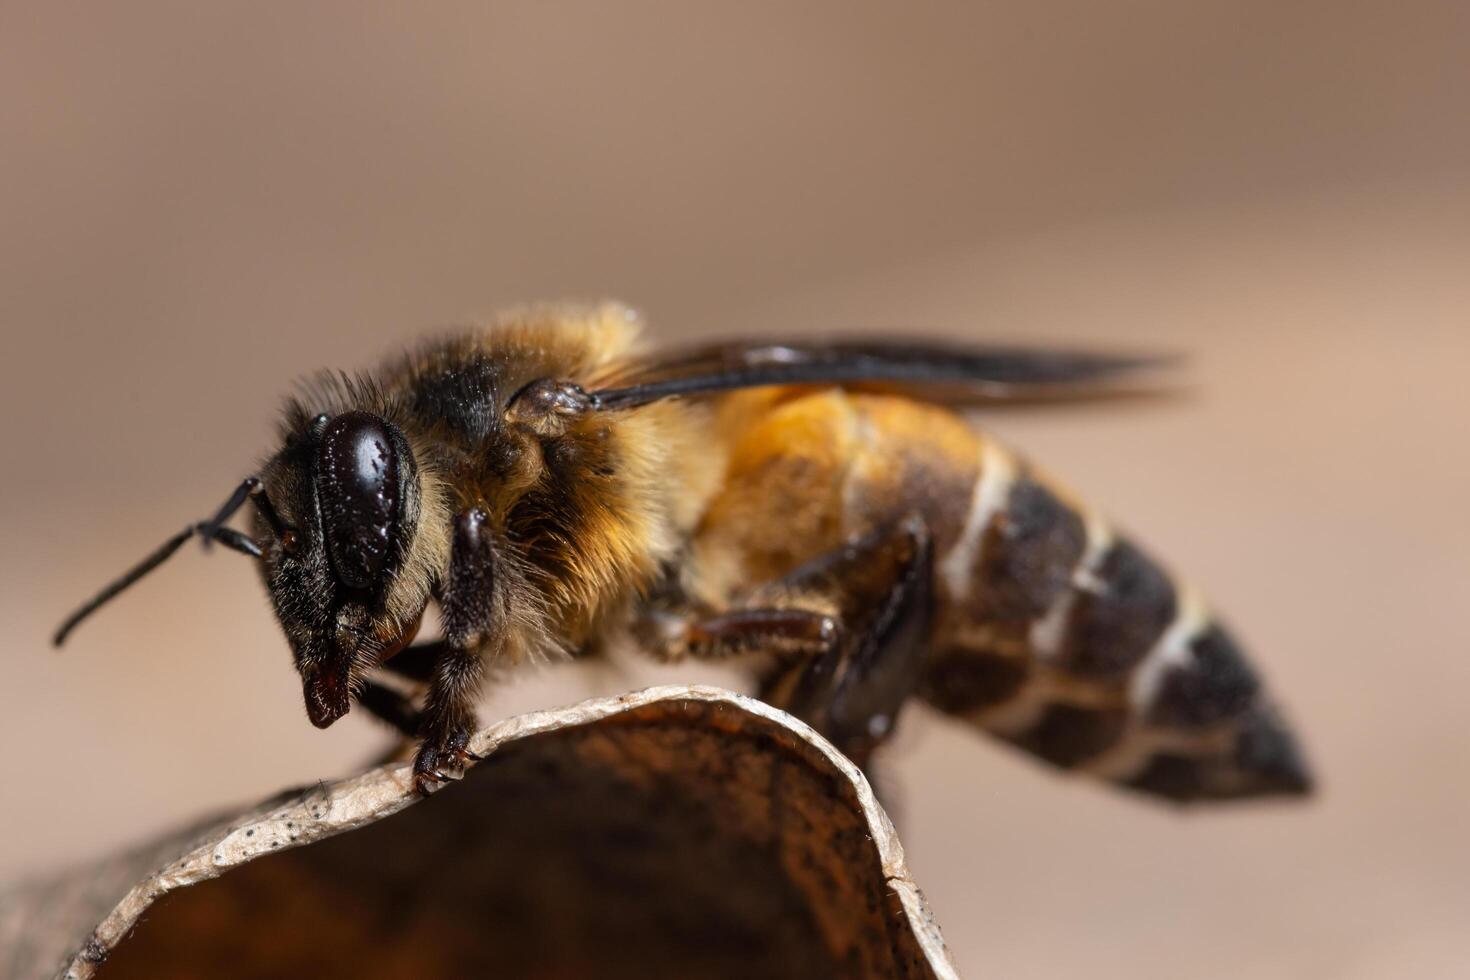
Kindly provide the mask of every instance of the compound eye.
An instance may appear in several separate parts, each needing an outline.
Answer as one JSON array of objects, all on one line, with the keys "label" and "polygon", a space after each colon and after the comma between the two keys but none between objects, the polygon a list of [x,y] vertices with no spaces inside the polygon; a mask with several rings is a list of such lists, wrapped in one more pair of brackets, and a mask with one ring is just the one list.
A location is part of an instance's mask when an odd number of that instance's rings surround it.
[{"label": "compound eye", "polygon": [[353,589],[374,589],[389,561],[401,511],[400,463],[392,426],[378,416],[357,411],[345,413],[330,420],[321,432],[317,461],[318,487],[324,534],[331,565],[340,584]]}]

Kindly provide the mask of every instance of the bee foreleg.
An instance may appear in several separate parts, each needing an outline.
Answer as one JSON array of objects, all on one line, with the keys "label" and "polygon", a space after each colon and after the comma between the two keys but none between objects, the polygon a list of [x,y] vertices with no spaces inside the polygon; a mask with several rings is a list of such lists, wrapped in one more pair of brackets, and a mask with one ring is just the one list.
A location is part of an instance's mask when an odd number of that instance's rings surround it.
[{"label": "bee foreleg", "polygon": [[414,764],[415,786],[421,794],[428,795],[437,783],[449,781],[454,770],[462,770],[467,763],[478,758],[466,748],[475,724],[474,703],[484,676],[483,658],[478,648],[458,647],[451,645],[446,647],[435,666],[418,732],[422,739]]},{"label": "bee foreleg", "polygon": [[436,640],[412,645],[403,649],[389,659],[379,664],[379,668],[411,681],[426,683],[432,679],[435,665],[447,648],[445,640]]},{"label": "bee foreleg", "polygon": [[405,735],[412,737],[418,734],[421,722],[420,713],[408,696],[383,685],[368,681],[357,695],[357,702],[370,713]]},{"label": "bee foreleg", "polygon": [[484,649],[489,640],[502,632],[495,621],[500,608],[493,573],[493,554],[490,536],[483,528],[487,515],[475,507],[456,516],[447,587],[441,601],[445,636],[440,644],[427,644],[423,657],[436,653],[428,679],[428,689],[419,733],[423,739],[414,762],[414,779],[417,790],[426,796],[436,784],[450,780],[452,770],[458,770],[477,757],[466,748],[475,724],[473,705],[485,676]]}]

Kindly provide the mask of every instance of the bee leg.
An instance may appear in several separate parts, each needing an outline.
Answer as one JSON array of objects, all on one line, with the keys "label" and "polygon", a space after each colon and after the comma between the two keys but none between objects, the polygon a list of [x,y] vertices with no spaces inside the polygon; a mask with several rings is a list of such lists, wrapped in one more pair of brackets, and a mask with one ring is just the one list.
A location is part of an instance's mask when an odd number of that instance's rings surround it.
[{"label": "bee leg", "polygon": [[749,606],[713,615],[685,617],[653,614],[637,625],[641,640],[668,662],[685,658],[720,659],[755,653],[775,654],[776,662],[760,684],[761,698],[804,719],[862,766],[892,728],[899,709],[916,688],[928,650],[933,613],[933,558],[929,531],[922,520],[912,516],[891,527],[857,539],[792,571],[788,576],[752,591]]},{"label": "bee leg", "polygon": [[646,628],[666,630],[650,644],[666,662],[676,662],[687,657],[702,660],[717,661],[752,653],[769,653],[785,657],[806,659],[823,654],[836,644],[841,627],[833,616],[801,609],[756,607],[681,621],[674,619],[672,633],[663,622]]},{"label": "bee leg", "polygon": [[891,732],[902,705],[917,688],[928,652],[933,619],[933,555],[929,532],[922,520],[911,516],[887,531],[869,535],[794,571],[784,582],[797,593],[826,593],[828,600],[842,610],[842,641],[819,657],[777,670],[764,679],[761,698],[804,719],[860,766],[866,766],[874,751]]},{"label": "bee leg", "polygon": [[436,640],[413,645],[405,648],[386,661],[379,664],[379,669],[387,671],[411,681],[426,683],[432,679],[435,665],[448,647],[444,640]]},{"label": "bee leg", "polygon": [[466,748],[476,722],[473,705],[484,678],[484,649],[487,638],[500,634],[495,621],[499,607],[495,588],[490,536],[482,530],[487,516],[475,507],[456,516],[447,587],[441,601],[445,636],[443,642],[424,646],[437,652],[428,677],[428,688],[419,733],[423,740],[413,763],[415,788],[426,796],[440,783],[450,781],[453,772],[480,758]]},{"label": "bee leg", "polygon": [[388,687],[369,681],[357,696],[358,703],[370,713],[405,735],[412,737],[418,733],[421,722],[420,713],[407,696]]},{"label": "bee leg", "polygon": [[435,666],[417,734],[422,738],[414,763],[415,788],[423,795],[429,795],[437,784],[450,781],[455,773],[479,757],[467,750],[468,741],[475,725],[475,714],[472,706],[483,678],[483,659],[479,648],[449,644],[444,649]]}]

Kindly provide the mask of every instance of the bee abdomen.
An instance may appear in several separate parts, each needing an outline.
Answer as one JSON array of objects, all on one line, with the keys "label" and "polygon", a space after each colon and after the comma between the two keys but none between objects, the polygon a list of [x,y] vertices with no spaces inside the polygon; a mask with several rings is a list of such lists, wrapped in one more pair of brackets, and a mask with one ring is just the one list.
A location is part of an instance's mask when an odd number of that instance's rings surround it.
[{"label": "bee abdomen", "polygon": [[946,601],[935,652],[926,676],[924,695],[935,707],[966,719],[1058,767],[1085,773],[1179,801],[1306,791],[1309,784],[1301,754],[1264,695],[1262,683],[1226,630],[1213,620],[1201,601],[1142,551],[993,444],[985,446],[968,524],[938,566]]},{"label": "bee abdomen", "polygon": [[919,693],[932,704],[1061,767],[1179,800],[1299,791],[1307,784],[1299,756],[1241,655],[1195,597],[1141,550],[1060,488],[950,412],[916,401],[832,390],[767,396],[735,443],[726,482],[702,524],[700,546],[705,554],[725,554],[733,570],[710,593],[732,595],[741,583],[779,580],[800,564],[841,546],[843,539],[920,513],[933,533],[937,605],[932,648]]}]

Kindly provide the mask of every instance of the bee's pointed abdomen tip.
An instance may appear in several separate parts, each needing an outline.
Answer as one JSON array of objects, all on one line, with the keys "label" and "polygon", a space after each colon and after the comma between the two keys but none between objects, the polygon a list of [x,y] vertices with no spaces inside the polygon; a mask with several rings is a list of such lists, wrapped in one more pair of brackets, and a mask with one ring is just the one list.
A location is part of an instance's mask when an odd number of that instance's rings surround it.
[{"label": "bee's pointed abdomen tip", "polygon": [[1260,788],[1260,795],[1311,796],[1317,788],[1315,776],[1298,740],[1275,711],[1265,710],[1253,716],[1238,738],[1236,752],[1237,763]]}]

